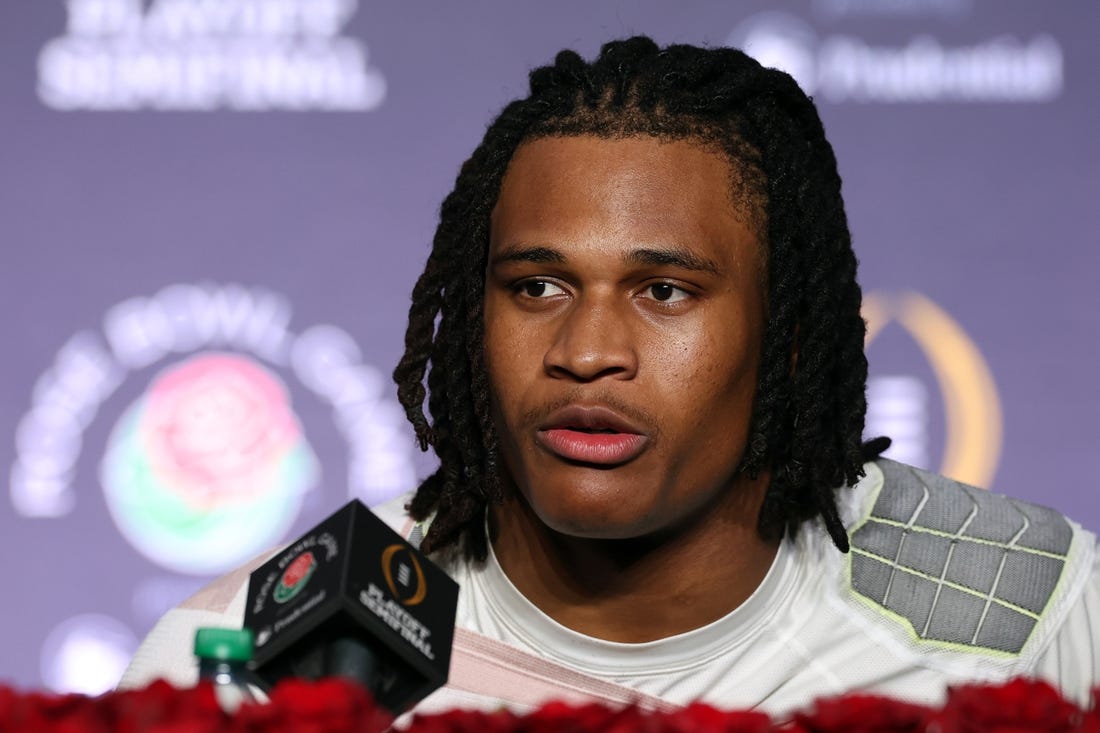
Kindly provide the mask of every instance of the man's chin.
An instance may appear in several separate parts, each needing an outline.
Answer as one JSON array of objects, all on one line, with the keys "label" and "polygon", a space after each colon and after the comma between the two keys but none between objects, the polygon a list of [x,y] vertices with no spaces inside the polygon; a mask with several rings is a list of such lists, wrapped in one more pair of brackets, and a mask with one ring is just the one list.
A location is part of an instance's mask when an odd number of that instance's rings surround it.
[{"label": "man's chin", "polygon": [[535,510],[535,513],[541,523],[554,533],[569,538],[595,540],[629,540],[647,536],[655,531],[650,522],[643,518],[632,516],[623,516],[619,505],[616,512],[600,511],[600,507],[591,507],[566,511]]},{"label": "man's chin", "polygon": [[654,503],[655,497],[646,498],[645,492],[639,490],[637,476],[629,476],[620,481],[608,481],[609,474],[596,475],[569,475],[558,481],[532,481],[526,486],[509,481],[512,487],[499,511],[514,515],[530,528],[544,527],[554,534],[569,538],[600,540],[619,540],[636,538],[658,531],[667,518],[667,513],[646,505]]}]

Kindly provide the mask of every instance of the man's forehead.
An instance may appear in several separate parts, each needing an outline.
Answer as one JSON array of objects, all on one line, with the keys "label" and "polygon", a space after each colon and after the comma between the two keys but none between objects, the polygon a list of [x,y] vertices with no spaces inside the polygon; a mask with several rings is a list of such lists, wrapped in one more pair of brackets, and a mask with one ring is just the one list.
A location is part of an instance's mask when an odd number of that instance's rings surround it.
[{"label": "man's forehead", "polygon": [[579,237],[590,236],[593,228],[612,238],[626,232],[636,235],[631,264],[668,264],[695,271],[719,271],[726,256],[720,251],[703,252],[693,243],[719,238],[734,230],[738,241],[751,238],[755,243],[753,261],[763,274],[766,255],[762,242],[764,214],[761,204],[764,197],[746,194],[743,184],[745,176],[716,143],[691,137],[663,138],[641,134],[614,138],[591,135],[548,136],[525,141],[511,159],[492,212],[490,249],[494,255],[512,247],[529,251],[554,240],[544,232],[552,231],[556,237],[571,230]]},{"label": "man's forehead", "polygon": [[[721,186],[726,195],[722,209],[752,231],[762,243],[766,241],[768,214],[766,178],[757,165],[755,152],[741,141],[728,136],[693,134],[674,135],[668,134],[657,135],[644,132],[605,135],[592,133],[546,134],[525,139],[516,148],[505,170],[492,211],[496,213],[505,186],[518,162],[530,157],[531,149],[560,148],[572,141],[582,142],[590,152],[605,148],[616,151],[611,154],[622,160],[639,162],[636,171],[644,175],[641,164],[648,155],[642,152],[648,145],[637,147],[629,143],[646,142],[674,151],[669,157],[689,159],[688,168],[699,166],[699,153],[721,162],[724,173],[721,183],[714,181],[715,186]],[[543,193],[542,186],[569,185],[572,179],[599,162],[590,158],[570,158],[552,154],[539,156],[541,164],[535,171],[528,167],[524,172],[538,185],[529,194],[537,200]],[[659,188],[665,181],[655,180],[653,184]],[[558,165],[546,165],[548,159]],[[677,194],[674,187],[669,193]]]}]

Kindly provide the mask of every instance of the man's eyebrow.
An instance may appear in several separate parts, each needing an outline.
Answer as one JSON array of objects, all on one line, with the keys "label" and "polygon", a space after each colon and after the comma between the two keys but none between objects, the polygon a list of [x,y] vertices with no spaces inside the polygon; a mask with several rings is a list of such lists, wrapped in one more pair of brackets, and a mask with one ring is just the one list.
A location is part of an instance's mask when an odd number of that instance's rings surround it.
[{"label": "man's eyebrow", "polygon": [[507,246],[491,258],[491,265],[495,265],[508,262],[555,263],[563,263],[567,260],[561,252],[547,247],[539,246],[529,246],[516,244]]},{"label": "man's eyebrow", "polygon": [[685,249],[677,247],[661,247],[659,248],[641,248],[633,250],[624,257],[626,263],[638,265],[668,265],[687,270],[707,273],[716,276],[721,275],[721,268],[712,260]]}]

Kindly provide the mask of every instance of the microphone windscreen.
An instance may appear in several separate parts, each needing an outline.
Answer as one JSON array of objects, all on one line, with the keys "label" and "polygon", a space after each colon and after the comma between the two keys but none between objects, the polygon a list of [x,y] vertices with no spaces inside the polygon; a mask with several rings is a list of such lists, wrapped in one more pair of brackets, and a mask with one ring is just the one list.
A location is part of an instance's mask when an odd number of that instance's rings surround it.
[{"label": "microphone windscreen", "polygon": [[447,681],[458,592],[457,583],[357,501],[353,500],[254,571],[250,576],[244,625],[255,634],[256,650],[251,667],[262,685],[270,687],[282,677],[295,676],[313,679],[336,674],[356,679],[368,687],[377,701],[395,713],[402,712]]}]

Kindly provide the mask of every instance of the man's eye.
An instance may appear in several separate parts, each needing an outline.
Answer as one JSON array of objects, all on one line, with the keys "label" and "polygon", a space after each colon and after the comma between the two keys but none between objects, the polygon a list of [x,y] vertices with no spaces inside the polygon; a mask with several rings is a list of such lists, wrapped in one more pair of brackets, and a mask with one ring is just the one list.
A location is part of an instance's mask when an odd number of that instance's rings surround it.
[{"label": "man's eye", "polygon": [[564,290],[560,287],[548,281],[536,280],[522,282],[517,289],[519,293],[528,297],[537,298],[543,298],[557,295],[564,294]]},{"label": "man's eye", "polygon": [[688,297],[689,294],[684,290],[668,283],[657,283],[647,286],[646,290],[654,300],[667,303],[680,301]]}]

